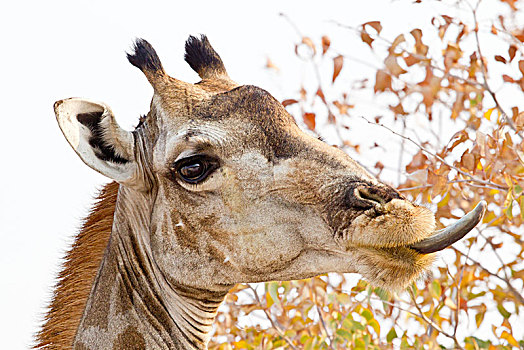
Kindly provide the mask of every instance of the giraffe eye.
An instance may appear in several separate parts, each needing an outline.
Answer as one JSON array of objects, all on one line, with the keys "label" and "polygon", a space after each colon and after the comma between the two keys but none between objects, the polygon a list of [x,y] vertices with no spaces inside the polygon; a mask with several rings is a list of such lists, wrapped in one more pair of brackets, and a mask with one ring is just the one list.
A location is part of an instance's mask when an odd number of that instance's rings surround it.
[{"label": "giraffe eye", "polygon": [[182,179],[185,182],[192,184],[197,184],[205,180],[212,172],[218,168],[219,164],[217,160],[208,156],[197,155],[182,159],[176,162],[173,169],[181,180]]}]

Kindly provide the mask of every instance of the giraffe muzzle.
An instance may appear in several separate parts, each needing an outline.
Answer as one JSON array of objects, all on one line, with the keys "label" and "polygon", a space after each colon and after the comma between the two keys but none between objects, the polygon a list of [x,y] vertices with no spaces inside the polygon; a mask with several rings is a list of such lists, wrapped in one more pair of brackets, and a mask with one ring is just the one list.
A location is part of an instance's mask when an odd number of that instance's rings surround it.
[{"label": "giraffe muzzle", "polygon": [[425,254],[433,253],[444,249],[461,239],[479,223],[483,217],[487,205],[485,201],[480,201],[473,210],[453,224],[443,229],[437,231],[431,236],[410,246],[411,248],[420,253]]}]

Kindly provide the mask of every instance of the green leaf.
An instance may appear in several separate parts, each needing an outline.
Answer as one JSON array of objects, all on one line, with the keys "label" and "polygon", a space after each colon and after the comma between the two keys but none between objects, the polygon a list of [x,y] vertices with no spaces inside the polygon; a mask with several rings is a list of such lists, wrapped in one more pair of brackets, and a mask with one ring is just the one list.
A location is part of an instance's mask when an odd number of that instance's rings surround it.
[{"label": "green leaf", "polygon": [[393,339],[397,338],[398,337],[396,332],[393,326],[390,331],[387,334],[386,338],[388,343],[391,343]]},{"label": "green leaf", "polygon": [[508,217],[510,219],[514,218],[513,217],[512,211],[513,207],[513,201],[510,201],[508,207],[504,210],[506,217]]},{"label": "green leaf", "polygon": [[382,288],[378,287],[374,289],[374,293],[382,300],[385,301],[389,300],[389,292]]},{"label": "green leaf", "polygon": [[365,326],[360,323],[356,321],[351,321],[352,325],[351,326],[351,330],[356,331],[354,330],[359,330],[361,331],[365,330]]},{"label": "green leaf", "polygon": [[434,280],[431,285],[431,292],[435,298],[439,299],[441,295],[441,288],[440,283],[436,280]]},{"label": "green leaf", "polygon": [[352,336],[351,333],[344,329],[337,329],[335,333],[340,337],[344,339],[352,340],[351,339]]},{"label": "green leaf", "polygon": [[368,309],[363,309],[361,313],[362,316],[368,321],[372,320],[374,318],[372,312]]},{"label": "green leaf", "polygon": [[268,285],[268,290],[270,295],[273,300],[273,302],[279,305],[280,305],[280,300],[278,294],[279,283],[277,282],[269,282]]},{"label": "green leaf", "polygon": [[503,317],[507,319],[508,318],[511,316],[511,313],[504,308],[502,304],[498,304],[497,307],[498,310]]}]

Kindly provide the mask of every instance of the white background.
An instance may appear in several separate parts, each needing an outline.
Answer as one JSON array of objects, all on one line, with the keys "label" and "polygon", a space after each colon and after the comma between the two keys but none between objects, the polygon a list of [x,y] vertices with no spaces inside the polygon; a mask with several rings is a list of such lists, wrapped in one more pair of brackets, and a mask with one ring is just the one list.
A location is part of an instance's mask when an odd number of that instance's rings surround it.
[{"label": "white background", "polygon": [[[318,41],[323,34],[329,34],[334,42],[344,47],[345,53],[379,67],[355,34],[336,27],[329,19],[356,26],[369,20],[381,20],[386,34],[392,39],[397,34],[428,22],[435,13],[433,6],[414,5],[411,1],[316,1],[240,1],[236,2],[216,1],[52,1],[13,1],[3,4],[0,10],[0,87],[1,117],[0,156],[1,161],[0,182],[0,335],[1,349],[21,349],[29,347],[49,301],[55,277],[60,268],[60,258],[68,248],[97,190],[107,180],[83,164],[64,139],[56,123],[52,108],[55,100],[76,96],[103,101],[111,106],[121,126],[131,130],[141,114],[147,113],[152,90],[142,73],[126,61],[125,54],[135,37],[144,37],[155,47],[167,72],[176,78],[192,82],[198,81],[197,76],[183,60],[183,48],[187,35],[205,33],[221,56],[231,77],[239,83],[258,85],[270,91],[280,100],[295,95],[308,68],[294,57],[294,45],[299,39],[294,29],[278,13],[283,12],[292,18],[303,33]],[[356,60],[344,68],[345,79],[349,80],[371,69]],[[375,137],[378,129],[357,123],[357,132]],[[279,74],[264,68],[268,56],[282,70]],[[372,165],[379,159],[370,152],[362,162]],[[371,111],[374,101],[370,98],[366,103]]]}]

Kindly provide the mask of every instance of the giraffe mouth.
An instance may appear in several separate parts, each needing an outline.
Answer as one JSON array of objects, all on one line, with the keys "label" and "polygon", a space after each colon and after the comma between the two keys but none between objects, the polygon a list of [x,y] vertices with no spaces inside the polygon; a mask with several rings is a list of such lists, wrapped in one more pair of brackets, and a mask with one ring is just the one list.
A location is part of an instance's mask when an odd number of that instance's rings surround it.
[{"label": "giraffe mouth", "polygon": [[453,224],[443,229],[437,231],[429,237],[423,240],[408,246],[406,246],[422,254],[430,254],[444,249],[461,239],[479,223],[483,217],[487,205],[485,201],[480,201],[475,208],[463,217]]}]

